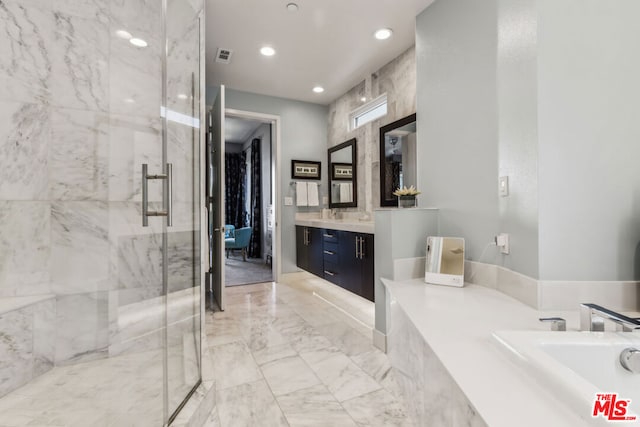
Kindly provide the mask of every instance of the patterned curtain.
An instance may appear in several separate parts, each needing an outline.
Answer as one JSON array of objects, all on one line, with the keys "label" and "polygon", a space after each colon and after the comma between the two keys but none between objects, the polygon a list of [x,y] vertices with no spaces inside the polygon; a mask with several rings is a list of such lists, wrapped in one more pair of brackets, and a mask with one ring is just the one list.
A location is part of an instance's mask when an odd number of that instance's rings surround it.
[{"label": "patterned curtain", "polygon": [[257,138],[252,140],[251,149],[251,201],[250,224],[252,228],[252,233],[249,248],[249,257],[256,258],[261,258],[262,246],[261,213],[262,209],[261,156],[261,140]]},{"label": "patterned curtain", "polygon": [[391,161],[387,160],[385,163],[385,179],[386,185],[385,192],[384,196],[385,200],[391,200],[396,198],[392,193],[399,187],[400,183],[400,167],[401,163],[396,161]]},{"label": "patterned curtain", "polygon": [[246,213],[244,209],[245,203],[245,185],[246,163],[246,155],[243,151],[242,153],[225,153],[225,207],[225,224],[233,225],[237,228],[241,228],[246,226]]}]

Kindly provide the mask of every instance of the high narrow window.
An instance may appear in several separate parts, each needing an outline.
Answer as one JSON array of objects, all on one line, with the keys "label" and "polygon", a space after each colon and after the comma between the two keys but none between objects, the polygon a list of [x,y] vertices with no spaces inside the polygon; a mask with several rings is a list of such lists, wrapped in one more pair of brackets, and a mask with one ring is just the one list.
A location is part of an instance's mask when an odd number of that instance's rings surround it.
[{"label": "high narrow window", "polygon": [[384,94],[379,97],[360,107],[352,112],[349,117],[350,121],[350,129],[352,130],[387,114],[387,95]]}]

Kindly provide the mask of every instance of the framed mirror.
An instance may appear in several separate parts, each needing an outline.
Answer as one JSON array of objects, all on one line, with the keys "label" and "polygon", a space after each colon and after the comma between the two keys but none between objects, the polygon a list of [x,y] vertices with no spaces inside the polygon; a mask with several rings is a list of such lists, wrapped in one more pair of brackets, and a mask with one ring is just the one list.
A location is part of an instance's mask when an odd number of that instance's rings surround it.
[{"label": "framed mirror", "polygon": [[416,171],[416,113],[406,117],[380,128],[380,206],[398,206],[397,196],[392,194],[397,188],[417,186]]},{"label": "framed mirror", "polygon": [[425,283],[453,286],[460,287],[464,286],[464,264],[465,242],[463,238],[443,237],[438,237],[428,236],[427,243],[425,270]]},{"label": "framed mirror", "polygon": [[357,156],[356,139],[353,138],[328,150],[328,157],[329,171],[328,175],[329,185],[329,208],[352,207],[357,207]]}]

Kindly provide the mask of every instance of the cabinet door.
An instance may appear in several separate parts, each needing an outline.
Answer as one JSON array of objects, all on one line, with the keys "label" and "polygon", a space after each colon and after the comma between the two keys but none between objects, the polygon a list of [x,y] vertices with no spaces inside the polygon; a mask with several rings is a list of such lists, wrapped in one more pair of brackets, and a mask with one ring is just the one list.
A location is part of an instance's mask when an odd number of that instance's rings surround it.
[{"label": "cabinet door", "polygon": [[361,296],[361,263],[357,255],[359,246],[358,243],[357,234],[350,232],[341,231],[339,239],[340,261],[340,270],[342,274],[341,286],[346,289]]},{"label": "cabinet door", "polygon": [[307,250],[305,234],[306,227],[300,226],[296,226],[296,265],[300,268],[304,270],[309,270],[308,259],[308,250]]},{"label": "cabinet door", "polygon": [[371,301],[374,301],[374,235],[370,234],[362,234],[358,236],[362,239],[362,253],[360,261],[361,263],[361,275],[362,279],[361,281],[362,291],[361,296]]},{"label": "cabinet door", "polygon": [[323,230],[316,228],[308,228],[308,243],[307,247],[308,251],[308,271],[320,277],[324,277],[323,262]]}]

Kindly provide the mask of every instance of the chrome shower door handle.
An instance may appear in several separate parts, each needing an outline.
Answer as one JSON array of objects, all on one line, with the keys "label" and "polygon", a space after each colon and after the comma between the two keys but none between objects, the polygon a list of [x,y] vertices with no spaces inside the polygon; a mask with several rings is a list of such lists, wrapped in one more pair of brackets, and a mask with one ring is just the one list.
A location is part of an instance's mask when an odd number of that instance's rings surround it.
[{"label": "chrome shower door handle", "polygon": [[[166,173],[164,174],[148,175],[148,164],[142,164],[142,223],[143,227],[148,227],[148,218],[151,216],[167,216],[167,226],[172,226],[172,163],[166,163]],[[152,179],[162,179],[166,185],[163,185],[163,196],[165,209],[161,211],[150,211],[148,207],[148,181]]]},{"label": "chrome shower door handle", "polygon": [[172,226],[172,217],[173,219],[172,210],[172,206],[173,202],[172,197],[172,163],[166,163],[166,194],[165,201],[166,199],[167,226],[170,227]]}]

